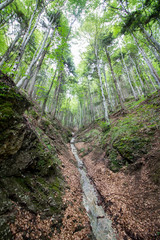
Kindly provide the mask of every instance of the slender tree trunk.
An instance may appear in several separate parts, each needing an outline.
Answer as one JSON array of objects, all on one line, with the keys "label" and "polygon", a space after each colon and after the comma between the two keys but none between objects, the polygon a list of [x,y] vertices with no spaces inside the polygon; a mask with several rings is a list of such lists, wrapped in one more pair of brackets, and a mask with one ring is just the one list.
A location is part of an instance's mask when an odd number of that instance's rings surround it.
[{"label": "slender tree trunk", "polygon": [[121,81],[120,77],[121,76],[117,77],[117,83],[120,94],[121,97],[123,102],[125,101],[123,93],[121,87],[120,83]]},{"label": "slender tree trunk", "polygon": [[22,34],[22,30],[20,30],[20,31],[13,41],[10,45],[7,50],[3,56],[1,61],[0,62],[0,67],[2,67],[2,66],[9,58],[10,54],[14,48],[16,44],[20,38]]},{"label": "slender tree trunk", "polygon": [[[17,85],[17,87],[18,87],[20,88],[24,83],[26,81],[28,82],[29,81],[30,73],[33,67],[38,60],[42,53],[45,47],[45,45],[47,41],[50,31],[51,27],[51,24],[46,34],[40,50],[39,51],[36,57],[32,59],[32,60],[26,72],[24,77],[21,78]],[[52,35],[53,37],[53,34]]]},{"label": "slender tree trunk", "polygon": [[[30,85],[28,91],[28,93],[31,97],[34,89],[34,87],[35,83],[37,78],[37,76],[41,68],[41,66],[43,62],[45,55],[47,51],[48,50],[44,50],[40,59],[37,65],[34,73],[31,79],[30,80]],[[23,87],[26,88],[27,87],[27,83],[28,83],[26,80],[26,85]]]},{"label": "slender tree trunk", "polygon": [[148,42],[153,44],[153,45],[159,54],[160,52],[160,45],[153,36],[146,31],[141,24],[140,27],[141,31],[145,34],[144,35],[148,41]]},{"label": "slender tree trunk", "polygon": [[141,78],[141,77],[137,68],[136,64],[130,55],[129,55],[132,63],[133,63],[134,66],[138,77],[142,88],[142,91],[145,95],[145,87],[142,79]]},{"label": "slender tree trunk", "polygon": [[151,46],[150,49],[150,50],[158,61],[160,62],[160,55],[156,50],[155,48]]},{"label": "slender tree trunk", "polygon": [[152,80],[148,74],[147,75],[147,76],[151,83],[155,91],[156,90],[157,90]]},{"label": "slender tree trunk", "polygon": [[36,6],[30,19],[28,28],[23,38],[23,40],[21,45],[20,50],[17,57],[16,62],[16,63],[13,70],[16,71],[17,71],[20,65],[20,61],[23,55],[26,45],[27,44],[29,40],[28,36],[30,35],[29,33],[31,28],[32,22],[36,13],[38,6],[38,0],[36,0]]},{"label": "slender tree trunk", "polygon": [[28,31],[28,36],[25,36],[25,37],[22,43],[19,54],[18,53],[18,57],[16,61],[17,61],[17,65],[15,70],[18,70],[21,64],[21,61],[25,51],[26,46],[28,43],[31,37],[37,26],[41,15],[44,10],[44,7],[41,12],[40,12],[34,25],[31,31],[30,30],[30,34]]},{"label": "slender tree trunk", "polygon": [[62,78],[62,72],[61,72],[58,79],[59,81],[59,83],[55,90],[53,101],[54,101],[54,107],[51,115],[53,116],[51,117],[55,117],[57,108],[57,105],[59,97],[60,90],[61,86]]},{"label": "slender tree trunk", "polygon": [[0,4],[0,10],[1,10],[13,2],[15,0],[7,0],[1,3]]},{"label": "slender tree trunk", "polygon": [[103,102],[104,112],[105,120],[108,121],[106,122],[110,124],[108,113],[108,110],[105,97],[103,88],[103,84],[102,81],[100,68],[97,54],[96,52],[96,56],[97,60],[96,58],[97,62],[97,66],[96,64],[97,68],[98,74],[100,85],[102,97]]},{"label": "slender tree trunk", "polygon": [[91,117],[91,121],[94,121],[94,114],[93,105],[91,93],[89,80],[87,77],[88,88],[90,101],[90,109]]},{"label": "slender tree trunk", "polygon": [[103,103],[104,110],[105,116],[106,121],[109,123],[110,123],[108,114],[108,110],[105,97],[103,87],[101,75],[99,64],[97,62],[98,77],[99,75],[100,86],[102,95]]},{"label": "slender tree trunk", "polygon": [[111,110],[113,110],[113,108],[112,104],[110,91],[106,76],[105,67],[104,63],[103,66],[103,72],[105,81],[105,85],[107,93],[108,98],[108,102]]},{"label": "slender tree trunk", "polygon": [[116,78],[113,70],[111,61],[110,56],[108,52],[107,47],[105,47],[105,50],[107,57],[111,72],[114,83],[116,88],[119,100],[120,104],[122,109],[125,110],[125,107],[123,102],[122,99],[121,95],[119,91]]},{"label": "slender tree trunk", "polygon": [[131,68],[130,71],[132,79],[132,83],[133,82],[135,87],[137,91],[139,96],[141,96],[143,93],[141,87],[138,86],[134,76],[133,68]]},{"label": "slender tree trunk", "polygon": [[[32,94],[33,90],[36,80],[38,74],[40,70],[44,59],[50,45],[51,41],[49,41],[47,45],[43,51],[39,61],[38,63],[34,74],[30,81],[31,82],[28,93],[29,93],[30,97]],[[29,82],[29,80],[26,80],[24,83],[24,88],[25,90]]]},{"label": "slender tree trunk", "polygon": [[135,100],[139,100],[138,99],[137,95],[133,87],[130,77],[129,72],[124,59],[123,56],[123,52],[122,54],[121,46],[120,48],[122,60],[122,65],[124,65],[125,72],[126,72],[129,84],[130,84],[131,90],[135,99]]},{"label": "slender tree trunk", "polygon": [[133,34],[132,32],[133,39],[135,40],[137,46],[146,62],[149,68],[151,73],[155,80],[158,86],[160,87],[160,79],[157,73],[152,64],[148,58],[146,54],[142,48],[140,47],[136,38]]},{"label": "slender tree trunk", "polygon": [[43,105],[42,108],[42,116],[44,114],[47,101],[52,88],[54,81],[56,77],[57,72],[57,68],[56,70],[53,78],[49,89],[44,99]]},{"label": "slender tree trunk", "polygon": [[[143,69],[142,69],[142,72],[145,72],[147,76],[147,77],[149,79],[149,81],[155,90],[157,90],[157,89],[154,83],[153,82],[149,74],[150,72],[149,72],[149,69],[146,69],[146,66],[143,65],[143,63],[141,62],[141,65]],[[149,85],[148,85],[148,83],[145,77],[144,77],[144,80],[146,84],[148,89],[150,89]],[[140,69],[140,68],[139,69]],[[149,72],[149,73],[148,72]],[[159,88],[159,87],[158,87]]]},{"label": "slender tree trunk", "polygon": [[79,102],[79,115],[80,113],[79,121],[79,125],[81,128],[82,124],[82,113],[83,115],[82,110],[82,104],[80,100]]}]

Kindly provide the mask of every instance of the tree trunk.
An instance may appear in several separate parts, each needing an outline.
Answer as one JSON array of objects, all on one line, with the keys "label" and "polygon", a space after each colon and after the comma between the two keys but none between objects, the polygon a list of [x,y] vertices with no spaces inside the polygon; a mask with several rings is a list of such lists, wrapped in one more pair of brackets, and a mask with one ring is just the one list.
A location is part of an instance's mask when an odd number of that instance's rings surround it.
[{"label": "tree trunk", "polygon": [[160,87],[160,79],[157,73],[152,64],[148,58],[146,54],[142,48],[140,47],[136,38],[133,34],[132,32],[132,35],[135,41],[137,46],[146,62],[149,68],[151,73],[155,80],[158,86]]},{"label": "tree trunk", "polygon": [[132,81],[133,82],[135,87],[137,91],[139,96],[141,96],[143,93],[142,88],[138,86],[136,80],[134,76],[133,68],[130,69],[130,70]]},{"label": "tree trunk", "polygon": [[116,78],[113,70],[111,60],[106,46],[105,49],[105,50],[109,64],[112,76],[114,82],[117,92],[120,104],[122,109],[125,110],[125,107],[123,102],[122,99],[121,95],[119,91]]},{"label": "tree trunk", "polygon": [[62,72],[60,72],[58,79],[58,85],[55,90],[53,100],[54,108],[53,106],[52,114],[51,112],[52,117],[56,117],[55,116],[56,113],[58,100],[60,91],[62,79]]},{"label": "tree trunk", "polygon": [[142,88],[142,92],[144,93],[145,96],[145,87],[142,79],[141,78],[141,77],[137,68],[136,64],[130,55],[129,55],[132,63],[133,63],[134,66],[138,77]]},{"label": "tree trunk", "polygon": [[19,40],[21,35],[22,35],[22,29],[15,38],[13,42],[12,42],[3,56],[1,61],[0,62],[0,68],[9,58],[10,54],[15,46],[15,45],[18,41]]},{"label": "tree trunk", "polygon": [[103,65],[103,72],[105,81],[105,85],[107,93],[109,106],[111,111],[113,111],[113,107],[112,104],[110,91],[106,76],[105,67],[104,63]]},{"label": "tree trunk", "polygon": [[160,45],[153,36],[146,31],[141,24],[140,27],[141,31],[145,34],[144,35],[148,41],[149,43],[153,43],[152,47],[153,45],[159,54],[160,52]]},{"label": "tree trunk", "polygon": [[103,102],[104,111],[105,115],[105,119],[106,119],[108,123],[110,123],[108,114],[108,110],[105,97],[103,87],[101,75],[99,64],[98,62],[97,64],[97,69],[99,78],[101,91]]},{"label": "tree trunk", "polygon": [[90,105],[91,121],[94,121],[94,114],[93,105],[91,93],[89,80],[87,77],[88,89],[89,93]]},{"label": "tree trunk", "polygon": [[[37,76],[41,68],[41,66],[43,62],[45,55],[47,51],[45,50],[44,50],[38,64],[37,65],[34,73],[31,79],[30,80],[30,85],[28,91],[28,93],[31,97],[34,89],[34,87],[36,80]],[[24,87],[26,88],[27,86],[27,81],[26,84]]]},{"label": "tree trunk", "polygon": [[[51,27],[51,24],[45,36],[44,40],[40,49],[39,52],[35,58],[33,58],[26,72],[24,77],[21,78],[17,85],[18,88],[19,86],[19,88],[25,83],[26,86],[25,80],[27,82],[29,82],[29,79],[30,73],[33,67],[38,60],[42,53],[45,47],[45,45],[49,35]],[[52,35],[53,37],[53,34]]]},{"label": "tree trunk", "polygon": [[[45,56],[48,50],[50,43],[49,41],[46,47],[43,51],[40,59],[38,63],[34,74],[30,81],[31,82],[28,93],[29,93],[30,97],[32,94],[33,90],[36,80],[38,74],[40,70]],[[25,81],[24,84],[24,88],[25,90],[27,86],[29,82],[29,81]]]},{"label": "tree trunk", "polygon": [[56,70],[52,80],[50,87],[44,99],[43,105],[42,108],[42,116],[44,114],[47,101],[52,88],[54,81],[56,77],[57,72],[57,68]]},{"label": "tree trunk", "polygon": [[31,21],[29,24],[29,27],[26,34],[25,35],[20,49],[17,60],[16,59],[17,65],[15,69],[16,70],[18,70],[21,64],[21,62],[23,55],[25,51],[26,46],[28,43],[31,37],[37,26],[41,15],[44,10],[44,7],[42,10],[39,14],[35,23],[31,31],[30,32],[29,34],[29,29],[30,31],[32,21],[33,21],[33,18],[36,12],[35,10],[37,9],[37,5],[36,7],[30,21]]},{"label": "tree trunk", "polygon": [[[157,89],[150,76],[149,75],[150,71],[149,73],[149,69],[145,68],[147,67],[145,66],[144,65],[141,60],[141,65],[143,69],[142,68],[142,72],[146,72],[144,73],[146,74],[148,79],[149,79],[149,81],[155,90],[157,90]],[[148,88],[149,90],[150,88],[147,81],[145,77],[144,76],[144,80]],[[159,88],[159,87],[158,86],[158,88]]]},{"label": "tree trunk", "polygon": [[0,4],[0,10],[1,10],[13,2],[15,0],[7,0],[1,3]]},{"label": "tree trunk", "polygon": [[120,94],[121,97],[123,102],[125,101],[124,97],[121,87],[120,83],[121,81],[120,75],[117,79],[117,83]]}]

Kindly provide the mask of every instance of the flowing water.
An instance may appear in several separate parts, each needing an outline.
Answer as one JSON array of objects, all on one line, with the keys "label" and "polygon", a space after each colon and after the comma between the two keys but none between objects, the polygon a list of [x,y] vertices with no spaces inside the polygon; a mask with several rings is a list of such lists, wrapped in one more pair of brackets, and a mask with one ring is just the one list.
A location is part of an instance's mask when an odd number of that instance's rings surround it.
[{"label": "flowing water", "polygon": [[113,229],[111,220],[108,218],[102,207],[98,205],[98,194],[95,188],[91,183],[89,177],[87,176],[87,172],[85,167],[83,163],[79,157],[77,153],[76,147],[74,145],[75,138],[73,137],[71,141],[71,148],[76,160],[77,160],[78,165],[78,169],[80,173],[81,177],[81,182],[83,193],[83,203],[89,217],[93,233],[96,239],[97,240],[116,240],[116,234]]}]

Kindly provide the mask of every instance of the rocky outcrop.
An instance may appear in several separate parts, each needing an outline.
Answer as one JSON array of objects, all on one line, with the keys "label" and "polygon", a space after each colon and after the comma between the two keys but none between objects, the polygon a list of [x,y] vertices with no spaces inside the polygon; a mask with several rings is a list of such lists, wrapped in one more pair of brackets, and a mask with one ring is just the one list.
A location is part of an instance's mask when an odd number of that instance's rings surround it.
[{"label": "rocky outcrop", "polygon": [[[37,213],[46,220],[50,215],[54,220],[54,228],[61,222],[62,211],[63,207],[61,197],[63,191],[64,181],[60,169],[60,162],[57,156],[57,151],[59,151],[65,147],[65,142],[61,136],[59,130],[55,128],[55,123],[48,119],[39,117],[39,113],[33,105],[24,94],[19,92],[10,78],[0,72],[0,200],[0,239],[12,239],[12,234],[10,230],[10,223],[15,221],[17,214],[17,209],[21,209],[37,216]],[[65,139],[66,140],[70,133],[64,131]]]}]

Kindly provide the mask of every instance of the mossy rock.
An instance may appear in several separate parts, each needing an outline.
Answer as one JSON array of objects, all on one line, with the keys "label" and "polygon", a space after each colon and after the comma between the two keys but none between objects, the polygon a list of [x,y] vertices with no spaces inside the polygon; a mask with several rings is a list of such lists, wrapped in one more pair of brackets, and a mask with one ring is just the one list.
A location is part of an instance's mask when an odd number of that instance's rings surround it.
[{"label": "mossy rock", "polygon": [[143,154],[147,153],[147,152],[149,148],[149,142],[150,142],[149,138],[141,138],[136,136],[130,137],[132,136],[128,137],[127,136],[116,140],[113,144],[114,150],[115,148],[120,155],[121,155],[121,157],[129,163],[133,163],[134,162]]},{"label": "mossy rock", "polygon": [[152,170],[150,174],[149,174],[151,179],[156,185],[160,185],[160,162],[159,161],[157,162],[156,163],[153,167],[152,165]]},{"label": "mossy rock", "polygon": [[[42,183],[39,182],[39,178],[28,175],[29,176],[7,178],[2,180],[2,183],[5,188],[7,199],[6,197],[6,202],[8,202],[10,209],[12,205],[11,206],[10,200],[11,200],[17,203],[21,206],[22,206],[27,210],[36,213],[40,213],[44,215],[45,216],[49,216],[59,214],[61,213],[62,201],[61,197],[62,193],[62,188],[63,182],[61,178],[57,177],[52,180],[53,181],[48,181],[48,179]],[[47,211],[44,209],[48,209]]]},{"label": "mossy rock", "polygon": [[111,127],[110,124],[109,124],[105,121],[99,121],[99,123],[98,123],[102,130],[102,132],[104,132],[105,133],[109,131]]},{"label": "mossy rock", "polygon": [[30,115],[37,120],[40,116],[39,115],[34,109],[30,109],[28,113],[28,115]]},{"label": "mossy rock", "polygon": [[20,121],[22,118],[22,113],[31,105],[29,101],[23,96],[21,95],[15,87],[13,88],[10,87],[0,81],[0,127],[1,131],[2,131],[12,125],[14,125],[14,122]]},{"label": "mossy rock", "polygon": [[118,171],[125,165],[126,165],[126,161],[122,158],[114,148],[113,148],[109,150],[109,166],[108,166],[113,172],[117,172]]},{"label": "mossy rock", "polygon": [[3,240],[7,240],[12,239],[12,234],[10,230],[10,228],[8,224],[8,222],[5,216],[0,216],[0,239]]}]

